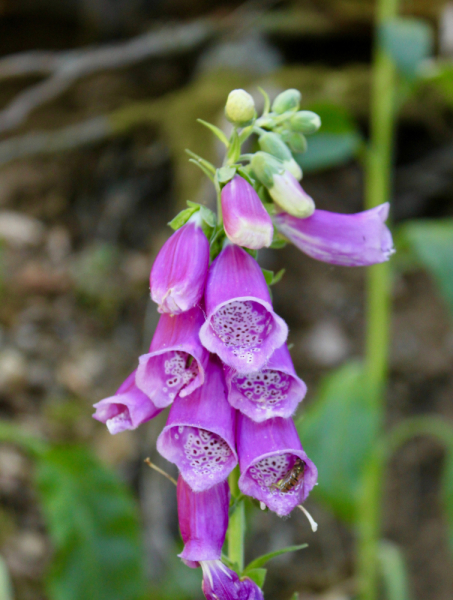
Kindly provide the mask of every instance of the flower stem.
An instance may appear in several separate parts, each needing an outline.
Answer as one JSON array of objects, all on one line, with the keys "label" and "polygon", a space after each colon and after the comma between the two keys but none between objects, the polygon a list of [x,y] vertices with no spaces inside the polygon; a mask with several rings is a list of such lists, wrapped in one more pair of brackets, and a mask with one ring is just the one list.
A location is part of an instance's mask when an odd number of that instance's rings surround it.
[{"label": "flower stem", "polygon": [[[228,545],[228,557],[231,562],[237,564],[240,574],[243,570],[244,566],[244,546],[245,524],[245,512],[244,501],[239,501],[234,511],[230,516],[227,535]],[[239,469],[237,466],[230,475],[229,481],[232,498],[239,496],[240,492],[238,487]]]},{"label": "flower stem", "polygon": [[[399,0],[377,0],[376,15],[376,34],[372,78],[371,103],[371,139],[368,151],[365,178],[365,202],[367,210],[390,200],[391,191],[395,106],[396,71],[392,60],[380,45],[377,33],[380,27],[389,20],[397,16]],[[367,274],[367,302],[366,315],[367,321],[366,344],[366,370],[369,398],[374,405],[380,418],[382,431],[384,412],[384,393],[388,366],[391,282],[389,263],[384,263],[369,267]],[[381,500],[383,473],[382,454],[379,441],[378,446],[364,473],[362,493],[358,508],[357,524],[358,528],[358,576],[360,600],[376,600],[378,593],[378,555],[381,524]]]}]

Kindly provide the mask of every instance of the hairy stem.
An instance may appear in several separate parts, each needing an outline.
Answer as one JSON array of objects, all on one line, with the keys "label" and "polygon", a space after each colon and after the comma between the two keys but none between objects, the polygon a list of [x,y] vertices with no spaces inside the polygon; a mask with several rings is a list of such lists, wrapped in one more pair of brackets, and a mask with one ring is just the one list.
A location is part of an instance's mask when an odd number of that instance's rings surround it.
[{"label": "hairy stem", "polygon": [[[244,546],[245,524],[245,511],[244,502],[240,501],[237,505],[233,513],[230,517],[227,535],[228,545],[228,557],[231,562],[237,564],[240,572],[242,572],[244,567]],[[240,492],[238,487],[239,469],[237,466],[229,477],[230,490],[233,498],[239,496]]]}]

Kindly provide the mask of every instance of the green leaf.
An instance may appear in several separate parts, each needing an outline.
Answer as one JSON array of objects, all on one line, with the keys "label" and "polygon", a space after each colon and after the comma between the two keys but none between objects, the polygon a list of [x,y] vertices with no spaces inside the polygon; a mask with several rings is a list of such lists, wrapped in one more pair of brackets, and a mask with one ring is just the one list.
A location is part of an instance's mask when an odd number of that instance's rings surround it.
[{"label": "green leaf", "polygon": [[227,153],[228,163],[233,164],[237,162],[241,154],[241,144],[240,139],[235,128],[231,137],[230,146]]},{"label": "green leaf", "polygon": [[286,553],[296,551],[307,548],[309,544],[303,544],[291,546],[272,552],[266,554],[261,556],[250,562],[244,570],[243,575],[248,576],[249,571],[263,567],[268,561],[276,557]]},{"label": "green leaf", "polygon": [[204,159],[195,153],[188,149],[184,151],[196,161],[202,165],[209,171],[210,171],[213,176],[216,172],[216,168],[208,161]]},{"label": "green leaf", "polygon": [[202,163],[195,159],[192,158],[188,161],[193,164],[194,164],[199,167],[208,178],[214,183],[214,176],[213,176],[211,171],[207,168]]},{"label": "green leaf", "polygon": [[410,600],[409,586],[406,565],[401,551],[397,545],[388,541],[381,541],[379,545],[379,551],[378,555],[379,563],[386,592],[386,600]]},{"label": "green leaf", "polygon": [[310,137],[307,151],[303,153],[295,153],[294,158],[306,173],[324,170],[345,164],[356,156],[363,142],[359,129],[351,115],[345,108],[329,103],[318,103],[310,106],[310,110],[318,114],[322,121],[322,131]]},{"label": "green leaf", "polygon": [[442,219],[440,220],[419,220],[408,223],[401,227],[399,232],[400,240],[409,246],[411,250],[422,264],[433,276],[450,310],[453,315],[453,219]]},{"label": "green leaf", "polygon": [[207,207],[189,200],[188,199],[187,204],[190,208],[195,210],[193,211],[199,210],[201,218],[208,226],[212,228],[216,226],[216,217],[214,213]]},{"label": "green leaf", "polygon": [[219,182],[222,183],[226,183],[232,179],[235,176],[236,172],[236,168],[231,166],[224,166],[226,167],[219,168],[217,172],[217,177]]},{"label": "green leaf", "polygon": [[197,119],[197,121],[209,129],[226,147],[227,149],[229,146],[229,142],[223,131],[214,125],[201,119]]},{"label": "green leaf", "polygon": [[247,571],[247,575],[246,576],[252,580],[262,589],[264,585],[267,572],[267,570],[263,568],[257,568],[255,569],[251,569]]},{"label": "green leaf", "polygon": [[2,557],[0,555],[0,600],[13,600],[13,591],[8,571],[6,564]]},{"label": "green leaf", "polygon": [[115,474],[104,466],[86,449],[77,447],[55,447],[42,454],[37,463],[36,475],[39,493],[49,531],[55,552],[52,566],[46,582],[48,595],[54,600],[113,600],[140,600],[146,589],[143,565],[143,549],[141,545],[137,507],[129,492]]},{"label": "green leaf", "polygon": [[270,285],[274,285],[279,282],[282,278],[287,269],[283,268],[274,275]]},{"label": "green leaf", "polygon": [[432,27],[425,21],[414,17],[397,17],[386,22],[381,25],[378,30],[379,41],[382,47],[391,57],[401,74],[409,78],[414,78],[417,74],[420,64],[433,53],[434,35]]},{"label": "green leaf", "polygon": [[444,509],[445,514],[448,526],[448,541],[451,554],[453,557],[453,440],[446,458],[442,476],[442,486],[441,491]]},{"label": "green leaf", "polygon": [[238,170],[239,175],[240,175],[249,183],[253,186],[254,182],[254,181],[251,176],[251,175],[246,168],[242,167],[241,166]]},{"label": "green leaf", "polygon": [[190,207],[183,210],[174,217],[168,224],[173,230],[177,230],[187,223],[187,222],[193,214],[199,210],[199,206],[195,207]]},{"label": "green leaf", "polygon": [[269,96],[266,91],[262,88],[258,86],[258,90],[262,95],[264,97],[264,101],[263,116],[267,115],[269,113],[271,104]]},{"label": "green leaf", "polygon": [[269,270],[268,270],[261,268],[262,272],[266,281],[267,285],[271,286],[274,276],[274,272]]},{"label": "green leaf", "polygon": [[354,520],[362,471],[373,447],[379,424],[379,415],[371,400],[371,396],[365,385],[362,366],[355,362],[346,364],[324,379],[314,402],[306,408],[303,417],[297,420],[296,425],[306,452],[318,467],[320,484],[314,491],[317,497],[329,505],[336,515],[348,521]]}]

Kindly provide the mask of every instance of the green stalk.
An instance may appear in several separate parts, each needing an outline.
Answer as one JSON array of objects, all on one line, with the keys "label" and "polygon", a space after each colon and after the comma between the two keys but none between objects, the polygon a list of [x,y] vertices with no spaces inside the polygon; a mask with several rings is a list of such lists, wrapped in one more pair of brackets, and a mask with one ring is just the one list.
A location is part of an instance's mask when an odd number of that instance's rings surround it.
[{"label": "green stalk", "polygon": [[[244,570],[244,546],[245,524],[245,511],[244,502],[240,501],[237,505],[232,515],[230,515],[227,534],[228,546],[228,557],[231,562],[236,564],[240,573]],[[229,481],[232,498],[238,497],[240,493],[238,486],[239,473],[239,469],[237,466],[229,476]]]},{"label": "green stalk", "polygon": [[[367,210],[390,200],[391,195],[396,79],[396,71],[393,62],[380,45],[376,35],[372,76],[370,130],[371,137],[367,158],[365,178],[365,203]],[[381,423],[381,433],[384,414],[384,393],[388,367],[391,283],[389,263],[370,266],[367,273],[367,305],[366,360],[365,365],[368,387],[369,400],[373,403],[380,417]],[[381,526],[381,499],[383,484],[383,451],[379,441],[364,474],[362,484],[362,492],[358,507],[358,566],[359,596],[361,600],[376,600],[378,596],[378,557]],[[399,0],[377,0],[376,23],[376,31],[385,22],[397,16]]]}]

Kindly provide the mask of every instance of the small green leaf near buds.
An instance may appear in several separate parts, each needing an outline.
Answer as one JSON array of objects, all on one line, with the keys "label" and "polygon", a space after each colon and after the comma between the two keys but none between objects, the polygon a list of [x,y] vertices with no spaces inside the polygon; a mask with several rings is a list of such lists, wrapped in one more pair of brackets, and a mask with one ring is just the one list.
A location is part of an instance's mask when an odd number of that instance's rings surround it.
[{"label": "small green leaf near buds", "polygon": [[231,91],[228,97],[225,108],[225,114],[228,120],[235,125],[242,127],[250,122],[255,117],[255,106],[253,97],[243,89],[237,89],[232,91]]},{"label": "small green leaf near buds", "polygon": [[298,90],[294,89],[288,89],[277,96],[274,101],[272,105],[272,111],[278,114],[281,114],[287,111],[296,110],[298,109],[300,104],[301,98],[301,94]]},{"label": "small green leaf near buds", "polygon": [[199,210],[199,205],[195,206],[192,206],[182,211],[175,216],[168,224],[173,230],[177,230],[187,223],[193,214]]},{"label": "small green leaf near buds", "polygon": [[321,118],[315,113],[311,111],[299,111],[292,116],[290,120],[290,126],[293,131],[298,132],[309,135],[314,133],[318,131],[321,126]]},{"label": "small green leaf near buds", "polygon": [[283,163],[268,153],[261,151],[255,153],[250,163],[254,174],[259,181],[268,189],[272,188],[274,184],[274,175],[279,174],[283,174],[285,170]]},{"label": "small green leaf near buds", "polygon": [[236,172],[236,168],[231,166],[224,166],[226,167],[222,167],[217,170],[217,178],[219,182],[225,184],[229,181],[235,176]]}]

